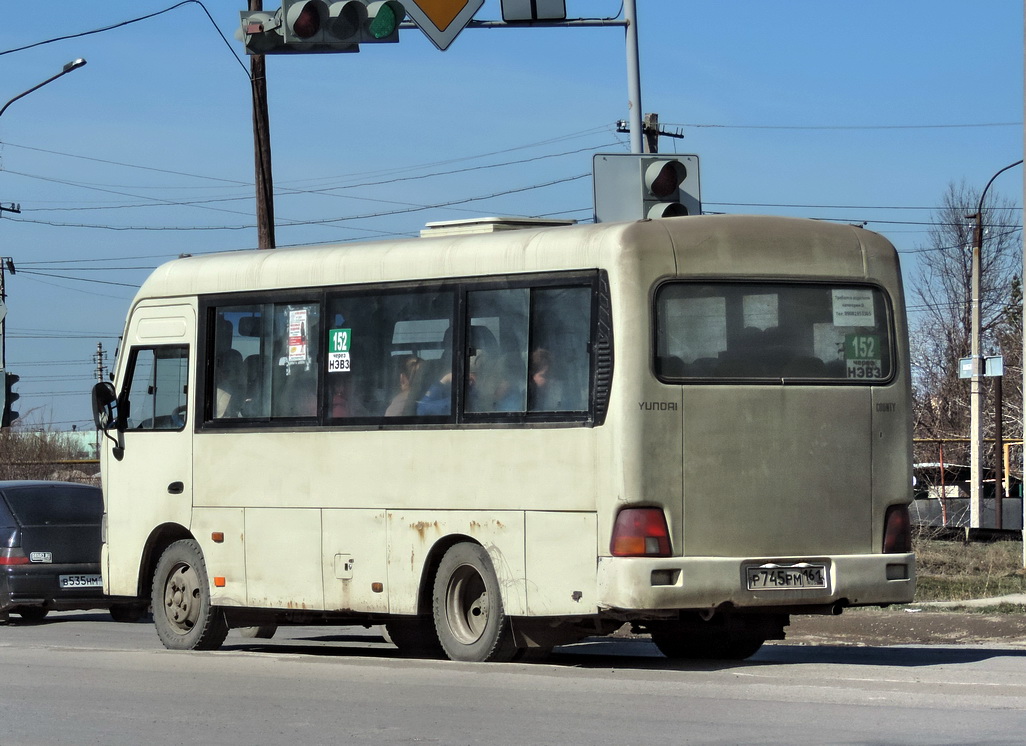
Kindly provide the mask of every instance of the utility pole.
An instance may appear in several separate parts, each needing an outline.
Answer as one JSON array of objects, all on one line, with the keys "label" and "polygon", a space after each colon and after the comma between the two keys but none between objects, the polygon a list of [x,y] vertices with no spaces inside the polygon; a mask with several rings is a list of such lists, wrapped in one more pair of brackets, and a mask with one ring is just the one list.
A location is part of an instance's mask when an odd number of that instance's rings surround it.
[{"label": "utility pole", "polygon": [[[0,257],[0,315],[0,350],[0,375],[6,370],[6,317],[7,313],[6,304],[6,285],[5,287],[6,271],[13,275],[17,272],[12,257]],[[0,205],[0,212],[5,210],[15,212],[20,212],[20,209],[5,208]]]},{"label": "utility pole", "polygon": [[[258,236],[258,248],[263,249],[275,249],[273,186],[266,79],[265,55],[255,54],[250,57],[250,72],[253,106],[253,119],[255,162],[256,209]],[[249,11],[262,11],[262,0],[249,0]]]},{"label": "utility pole", "polygon": [[986,194],[998,176],[1006,171],[1024,163],[1021,159],[995,172],[981,192],[977,213],[965,217],[975,220],[974,242],[971,265],[971,335],[970,423],[970,528],[982,528],[983,509],[982,496],[982,451],[983,445],[982,422],[982,379],[985,372],[981,345],[982,323],[982,256],[984,233],[984,209]]},{"label": "utility pole", "polygon": [[[98,342],[96,352],[93,359],[96,363],[96,368],[97,382],[104,382],[104,373],[105,367],[104,362],[106,354],[102,346],[102,342]],[[100,451],[100,447],[101,435],[98,428],[95,433],[95,452],[98,458]]]},{"label": "utility pole", "polygon": [[97,365],[96,371],[97,377],[97,382],[102,382],[104,378],[106,352],[103,349],[102,342],[97,342],[97,350],[94,356],[94,361]]},{"label": "utility pole", "polygon": [[[650,153],[654,154],[659,152],[658,142],[660,137],[668,137],[676,139],[683,139],[684,135],[682,130],[671,131],[659,125],[659,115],[655,113],[644,114],[642,130],[644,137],[644,153]],[[630,123],[620,119],[617,123],[617,133],[626,134],[630,132]]]}]

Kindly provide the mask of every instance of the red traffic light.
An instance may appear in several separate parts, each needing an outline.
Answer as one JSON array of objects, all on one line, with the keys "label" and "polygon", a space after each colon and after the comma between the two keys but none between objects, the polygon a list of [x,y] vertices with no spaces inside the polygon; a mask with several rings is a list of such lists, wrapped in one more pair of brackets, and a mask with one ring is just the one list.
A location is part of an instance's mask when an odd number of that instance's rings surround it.
[{"label": "red traffic light", "polygon": [[323,19],[327,17],[327,6],[320,0],[307,0],[303,2],[294,2],[287,7],[286,18],[287,31],[296,38],[307,41],[321,32]]},{"label": "red traffic light", "polygon": [[687,168],[677,160],[655,161],[646,169],[645,180],[651,194],[658,199],[665,199],[671,196],[687,178]]}]

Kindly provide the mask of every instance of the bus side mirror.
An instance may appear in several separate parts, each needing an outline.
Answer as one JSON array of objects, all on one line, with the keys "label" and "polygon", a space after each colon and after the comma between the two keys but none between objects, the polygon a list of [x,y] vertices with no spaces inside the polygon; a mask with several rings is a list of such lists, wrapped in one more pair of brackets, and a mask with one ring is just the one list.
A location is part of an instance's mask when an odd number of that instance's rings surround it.
[{"label": "bus side mirror", "polygon": [[116,412],[117,400],[115,388],[110,382],[99,382],[92,388],[92,405],[95,427],[105,433],[116,426],[117,422]]}]

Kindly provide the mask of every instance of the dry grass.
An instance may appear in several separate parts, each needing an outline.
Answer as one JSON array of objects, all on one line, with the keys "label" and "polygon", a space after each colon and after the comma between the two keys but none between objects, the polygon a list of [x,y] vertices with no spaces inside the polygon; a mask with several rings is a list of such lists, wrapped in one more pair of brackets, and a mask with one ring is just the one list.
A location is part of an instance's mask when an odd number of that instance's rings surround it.
[{"label": "dry grass", "polygon": [[950,600],[963,600],[994,597],[1026,592],[1026,573],[1023,569],[1022,541],[983,541],[967,542],[935,539],[921,534],[914,541],[917,564],[917,601]]}]

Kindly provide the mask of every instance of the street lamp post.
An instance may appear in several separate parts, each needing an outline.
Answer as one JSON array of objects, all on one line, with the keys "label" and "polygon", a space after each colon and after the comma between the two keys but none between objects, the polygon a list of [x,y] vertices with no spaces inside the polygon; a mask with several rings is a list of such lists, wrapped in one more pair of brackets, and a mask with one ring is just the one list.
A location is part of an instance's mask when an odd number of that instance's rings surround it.
[{"label": "street lamp post", "polygon": [[[0,109],[0,117],[4,114],[11,104],[72,71],[84,66],[87,61],[83,58],[78,58],[65,64],[61,71],[38,84],[26,90],[7,101]],[[2,379],[6,366],[6,308],[3,315],[0,319],[0,379]],[[3,273],[6,268],[13,274],[14,270],[13,258],[3,256],[0,260],[0,305],[6,298],[3,277]],[[3,406],[6,407],[6,390],[1,396],[4,397]]]},{"label": "street lamp post", "polygon": [[70,62],[66,63],[61,71],[47,79],[12,98],[0,109],[0,117],[4,113],[11,104],[68,73],[85,65],[87,61],[82,58],[78,58]]},{"label": "street lamp post", "polygon": [[981,353],[981,305],[982,245],[984,232],[983,215],[985,196],[990,187],[1000,174],[1024,162],[1020,160],[1001,169],[992,176],[981,193],[977,213],[966,217],[976,220],[971,270],[971,335],[970,426],[970,527],[977,528],[982,526],[982,433],[982,394],[983,360]]}]

